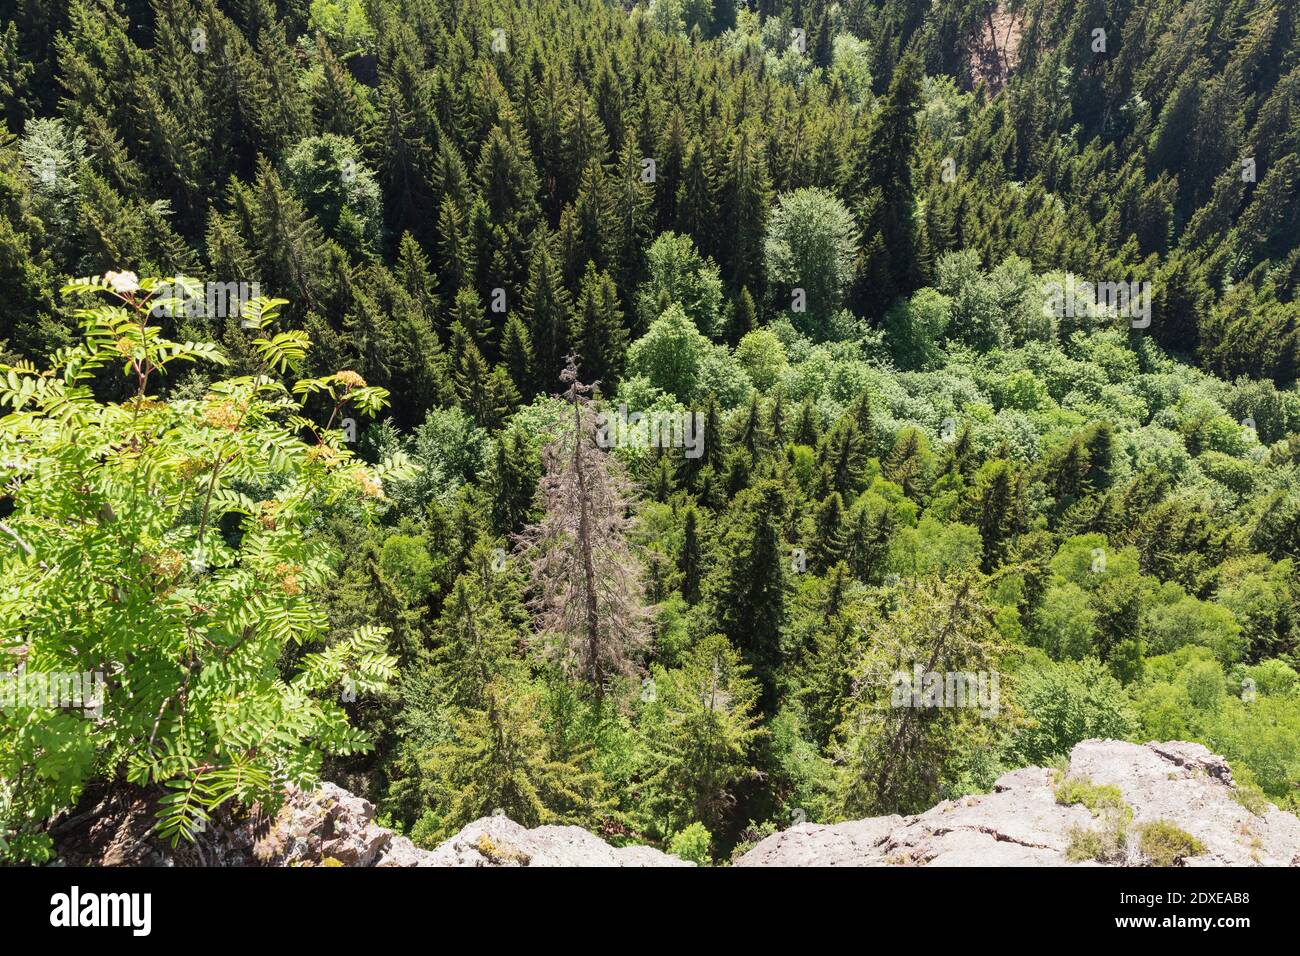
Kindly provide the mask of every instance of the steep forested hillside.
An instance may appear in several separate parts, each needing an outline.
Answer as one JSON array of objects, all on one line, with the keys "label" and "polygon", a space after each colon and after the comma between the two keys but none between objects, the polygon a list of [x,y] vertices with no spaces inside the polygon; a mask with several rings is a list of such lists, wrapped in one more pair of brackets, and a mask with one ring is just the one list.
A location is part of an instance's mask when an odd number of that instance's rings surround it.
[{"label": "steep forested hillside", "polygon": [[[1296,806],[1300,769],[1300,5],[1292,0],[930,2],[493,0],[8,0],[0,4],[0,403],[0,664],[6,673],[99,675],[104,698],[94,714],[21,697],[0,708],[0,853],[41,860],[47,818],[107,784],[166,788],[163,835],[183,839],[219,807],[274,800],[285,783],[331,778],[377,802],[387,823],[427,847],[494,809],[521,823],[574,822],[615,841],[657,842],[689,858],[722,860],[788,822],[917,811],[944,797],[983,790],[1007,767],[1054,764],[1086,737],[1201,740],[1275,803]],[[969,675],[970,702],[944,697],[944,675]]]}]

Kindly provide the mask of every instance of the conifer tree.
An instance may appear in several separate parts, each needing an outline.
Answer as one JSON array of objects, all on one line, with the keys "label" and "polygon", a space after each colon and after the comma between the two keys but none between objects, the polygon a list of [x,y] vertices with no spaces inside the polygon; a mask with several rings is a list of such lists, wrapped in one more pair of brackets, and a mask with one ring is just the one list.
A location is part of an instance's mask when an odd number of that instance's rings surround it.
[{"label": "conifer tree", "polygon": [[471,821],[500,812],[524,826],[533,827],[554,823],[597,826],[604,809],[598,797],[605,785],[584,755],[565,759],[553,754],[541,721],[541,704],[538,692],[526,684],[492,681],[483,690],[481,704],[460,710],[451,738],[435,746],[425,758],[428,773],[432,776],[442,823],[437,838],[449,836]]},{"label": "conifer tree", "polygon": [[587,379],[600,382],[603,392],[612,393],[621,376],[628,344],[628,334],[614,281],[608,274],[598,272],[589,261],[582,283],[573,321],[572,336],[580,368]]},{"label": "conifer tree", "polygon": [[1024,529],[1023,492],[1020,477],[1007,461],[997,460],[988,463],[979,470],[976,481],[960,511],[962,519],[974,524],[979,530],[983,544],[981,566],[984,573],[990,573],[1004,561],[1012,536]]},{"label": "conifer tree", "polygon": [[545,235],[540,233],[534,239],[528,284],[523,297],[523,313],[527,321],[536,363],[539,385],[543,391],[549,391],[565,365],[565,357],[570,341],[570,323],[572,315],[572,300],[562,282]]},{"label": "conifer tree", "polygon": [[459,290],[472,287],[476,269],[471,246],[462,212],[450,196],[444,196],[439,208],[437,226],[438,273],[444,295],[454,297]]},{"label": "conifer tree", "polygon": [[873,510],[864,496],[855,505],[850,513],[846,535],[846,556],[849,567],[858,579],[867,584],[878,584],[882,578],[894,524],[892,513],[888,508]]},{"label": "conifer tree", "polygon": [[515,312],[508,316],[501,337],[500,351],[504,367],[514,386],[524,399],[530,399],[536,394],[537,380],[536,361],[528,329],[522,318]]},{"label": "conifer tree", "polygon": [[531,231],[537,220],[539,181],[537,173],[526,147],[516,134],[507,132],[500,126],[494,126],[483,144],[476,170],[476,177],[492,221],[499,226],[512,225],[521,235]]},{"label": "conifer tree", "polygon": [[587,682],[598,701],[604,697],[609,680],[632,673],[647,633],[639,567],[627,543],[629,487],[616,461],[597,446],[595,416],[589,402],[590,387],[579,381],[572,356],[561,377],[571,418],[561,435],[544,450],[545,473],[538,485],[537,506],[543,516],[519,535],[517,547],[528,563],[532,607],[544,653]]},{"label": "conifer tree", "polygon": [[843,497],[851,497],[858,492],[866,462],[864,442],[852,418],[847,416],[839,419],[822,441],[819,448],[819,463],[824,471],[826,487],[818,490],[823,496],[833,491],[837,492]]},{"label": "conifer tree", "polygon": [[655,671],[656,692],[648,722],[647,742],[654,759],[655,772],[647,783],[658,815],[667,818],[670,833],[698,820],[713,831],[720,830],[736,806],[736,786],[754,774],[751,750],[763,733],[756,710],[759,688],[740,656],[721,634],[707,637],[688,652],[681,669]]},{"label": "conifer tree", "polygon": [[504,535],[512,535],[521,530],[531,514],[538,476],[522,433],[516,428],[508,428],[496,442],[492,486],[492,515],[495,530]]},{"label": "conifer tree", "polygon": [[838,492],[833,492],[818,504],[815,512],[813,537],[810,543],[809,555],[812,567],[819,572],[827,571],[838,562],[845,552],[846,542],[843,526],[844,510],[842,498]]},{"label": "conifer tree", "polygon": [[818,447],[820,435],[820,417],[810,394],[804,398],[800,406],[793,433],[792,440],[797,444],[803,445],[814,448]]},{"label": "conifer tree", "polygon": [[900,432],[893,447],[884,461],[884,470],[887,477],[901,486],[908,497],[915,498],[924,492],[927,485],[930,459],[928,443],[924,435],[918,429],[909,427]]},{"label": "conifer tree", "polygon": [[448,704],[458,707],[481,707],[485,703],[489,687],[498,679],[508,682],[517,681],[521,675],[520,661],[513,659],[515,639],[496,605],[489,599],[468,571],[457,578],[443,608],[435,630],[435,647],[433,657],[440,698]]},{"label": "conifer tree", "polygon": [[642,278],[644,253],[651,231],[653,196],[648,186],[642,182],[642,158],[633,136],[629,135],[619,156],[618,167],[610,197],[610,264],[620,289],[636,288]]},{"label": "conifer tree", "polygon": [[728,331],[728,340],[734,344],[756,328],[758,323],[755,303],[747,286],[742,286],[736,300]]},{"label": "conifer tree", "polygon": [[717,257],[720,247],[716,239],[719,233],[718,206],[715,196],[715,173],[707,153],[698,141],[692,141],[687,150],[682,177],[677,196],[675,230],[679,233],[691,236],[702,255]]},{"label": "conifer tree", "polygon": [[431,328],[435,328],[441,304],[438,294],[438,277],[433,273],[431,262],[412,233],[406,231],[399,240],[397,258],[393,273],[397,280],[411,297]]},{"label": "conifer tree", "polygon": [[[966,578],[949,582],[927,581],[904,593],[902,603],[874,634],[870,651],[855,669],[856,696],[838,733],[841,768],[840,798],[846,814],[913,812],[934,803],[942,788],[954,782],[964,760],[974,749],[988,745],[991,724],[978,705],[998,706],[990,697],[971,706],[942,706],[945,675],[991,671],[999,650],[992,612],[974,581]],[[916,687],[916,668],[923,675]]]},{"label": "conifer tree", "polygon": [[585,264],[592,261],[599,269],[609,268],[613,260],[613,225],[611,212],[613,205],[613,185],[608,174],[602,165],[593,161],[582,172],[574,213],[579,242],[574,261]]},{"label": "conifer tree", "polygon": [[846,614],[830,615],[825,622],[814,630],[813,642],[797,673],[798,696],[806,713],[811,739],[821,747],[828,746],[834,732],[843,722],[852,699],[854,671],[861,649],[861,625]]},{"label": "conifer tree", "polygon": [[684,514],[683,521],[682,543],[677,560],[677,568],[681,582],[681,594],[688,604],[694,604],[700,597],[702,573],[702,559],[698,525],[698,513],[694,506],[688,506]]},{"label": "conifer tree", "polygon": [[855,211],[867,255],[876,260],[878,285],[867,285],[873,275],[861,269],[853,302],[861,313],[879,315],[896,296],[909,293],[921,282],[917,264],[918,237],[915,222],[916,201],[912,173],[912,158],[916,149],[918,133],[916,115],[922,104],[922,64],[918,50],[909,50],[893,73],[888,92],[879,111],[873,115],[872,129],[858,169],[865,196],[874,196],[875,202]]},{"label": "conifer tree", "polygon": [[559,193],[560,201],[572,201],[577,198],[583,178],[592,163],[598,168],[608,162],[608,146],[606,134],[590,97],[584,90],[578,90],[565,110],[561,132],[563,160],[560,171],[562,184]]},{"label": "conifer tree", "polygon": [[722,212],[720,225],[722,240],[718,260],[723,263],[733,288],[761,289],[763,276],[763,242],[772,195],[767,164],[759,138],[743,128],[732,146],[726,169],[721,181]]},{"label": "conifer tree", "polygon": [[787,508],[785,490],[779,481],[768,479],[738,493],[729,510],[717,566],[707,586],[716,628],[739,648],[764,686],[765,709],[774,701],[776,676],[782,660],[781,640],[789,588],[787,566],[791,560],[780,536]]}]

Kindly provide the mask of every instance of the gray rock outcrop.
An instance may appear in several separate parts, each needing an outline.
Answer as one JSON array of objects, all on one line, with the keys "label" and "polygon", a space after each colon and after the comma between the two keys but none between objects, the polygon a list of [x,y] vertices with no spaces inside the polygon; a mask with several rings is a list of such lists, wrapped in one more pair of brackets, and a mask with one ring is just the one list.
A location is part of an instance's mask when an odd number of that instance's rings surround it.
[{"label": "gray rock outcrop", "polygon": [[236,820],[221,814],[193,842],[172,847],[152,836],[157,803],[138,790],[122,790],[91,804],[89,809],[52,826],[60,862],[76,865],[193,866],[324,866],[371,867],[515,866],[609,866],[632,867],[693,865],[648,846],[614,847],[590,832],[574,826],[545,826],[529,829],[501,815],[475,820],[434,850],[419,849],[409,839],[375,823],[373,804],[329,782],[309,793],[293,789],[275,817],[251,815]]},{"label": "gray rock outcrop", "polygon": [[[888,816],[832,825],[802,824],[766,838],[737,860],[737,866],[871,866],[898,865],[967,866],[1070,866],[1067,850],[1078,832],[1098,829],[1102,824],[1084,804],[1058,804],[1052,771],[1031,766],[1004,774],[995,784],[993,793],[946,801],[916,816]],[[1079,743],[1071,753],[1067,775],[1097,786],[1116,786],[1132,814],[1129,829],[1136,834],[1144,824],[1166,821],[1199,841],[1201,852],[1181,859],[1183,865],[1207,866],[1300,865],[1300,819],[1269,804],[1248,808],[1234,784],[1227,762],[1201,745],[1182,742],[1136,744],[1111,740],[1090,740]],[[1141,863],[1142,859],[1134,850],[1126,862]]]},{"label": "gray rock outcrop", "polygon": [[574,867],[595,866],[685,866],[692,865],[649,846],[614,847],[580,827],[548,825],[529,829],[501,815],[477,819],[432,851],[418,848],[408,839],[373,823],[374,808],[369,802],[327,782],[314,793],[292,793],[267,835],[253,847],[260,865],[299,865],[405,867],[510,866]]},{"label": "gray rock outcrop", "polygon": [[475,821],[428,854],[428,862],[419,865],[446,866],[598,866],[631,867],[687,866],[692,864],[648,846],[613,847],[587,831],[575,826],[544,826],[528,829],[503,816],[496,816]]}]

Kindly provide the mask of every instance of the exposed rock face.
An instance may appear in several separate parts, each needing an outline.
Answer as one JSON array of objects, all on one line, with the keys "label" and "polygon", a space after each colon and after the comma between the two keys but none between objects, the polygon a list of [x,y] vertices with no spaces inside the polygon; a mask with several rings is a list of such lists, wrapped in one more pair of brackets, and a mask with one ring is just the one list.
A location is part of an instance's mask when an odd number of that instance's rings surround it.
[{"label": "exposed rock face", "polygon": [[429,862],[421,865],[449,866],[594,866],[635,867],[688,866],[692,864],[648,846],[613,847],[587,831],[573,826],[543,826],[529,830],[501,815],[474,821],[429,854]]},{"label": "exposed rock face", "polygon": [[503,816],[480,818],[432,851],[418,848],[407,838],[378,826],[372,820],[374,809],[370,803],[328,782],[313,794],[293,793],[266,836],[253,849],[261,865],[331,865],[396,867],[495,866],[686,866],[693,865],[648,846],[612,847],[593,834],[576,826],[545,826],[529,829]]},{"label": "exposed rock face", "polygon": [[433,851],[418,848],[407,838],[375,824],[373,804],[329,782],[313,792],[292,791],[274,819],[255,815],[238,820],[220,817],[192,844],[169,847],[150,836],[157,804],[141,791],[128,789],[89,804],[90,809],[65,821],[56,821],[53,830],[61,862],[74,865],[201,866],[340,866],[363,867],[497,866],[688,866],[693,865],[648,846],[613,847],[589,832],[574,826],[545,826],[529,829],[501,816],[479,819]]},{"label": "exposed rock face", "polygon": [[[803,824],[764,839],[736,862],[740,866],[875,866],[879,865],[1000,866],[1039,866],[1070,865],[1066,855],[1072,828],[1095,829],[1100,824],[1083,804],[1058,805],[1051,771],[1032,767],[1009,772],[998,780],[991,794],[946,801],[921,814],[907,817],[891,816],[826,826]],[[1176,742],[1141,745],[1109,740],[1088,740],[1077,745],[1071,753],[1068,775],[1119,788],[1132,812],[1132,831],[1146,823],[1166,820],[1200,841],[1203,851],[1182,861],[1188,866],[1300,865],[1300,818],[1269,805],[1257,816],[1235,798],[1236,789],[1226,762],[1199,744]]]},{"label": "exposed rock face", "polygon": [[[373,823],[374,806],[329,782],[312,793],[292,792],[276,817],[218,818],[194,844],[169,848],[150,837],[156,805],[141,792],[128,790],[88,802],[86,810],[51,827],[63,863],[96,865],[341,866],[420,867],[445,866],[692,866],[649,846],[613,847],[589,832],[573,826],[524,827],[501,815],[477,820],[432,851],[418,848],[408,839]],[[1100,820],[1083,804],[1059,805],[1051,771],[1030,766],[1002,775],[992,793],[944,802],[919,815],[878,817],[833,825],[802,824],[764,839],[736,862],[741,866],[1042,866],[1067,865],[1072,830],[1097,830]],[[1136,744],[1094,739],[1077,744],[1071,755],[1068,776],[1118,788],[1132,814],[1130,829],[1165,820],[1194,837],[1204,849],[1181,860],[1186,865],[1300,865],[1300,818],[1267,804],[1254,813],[1240,802],[1227,763],[1201,745],[1181,742]],[[1134,848],[1127,862],[1144,862]]]},{"label": "exposed rock face", "polygon": [[467,825],[458,834],[431,851],[417,848],[409,839],[373,824],[373,805],[329,783],[313,794],[293,793],[269,834],[254,847],[259,863],[266,865],[328,865],[401,867],[484,866],[683,866],[692,865],[647,846],[616,848],[576,826],[545,826],[529,829],[503,816],[484,817]]},{"label": "exposed rock face", "polygon": [[262,865],[283,866],[361,866],[391,865],[414,866],[427,865],[428,851],[419,850],[407,839],[373,823],[374,808],[372,804],[331,783],[326,783],[312,793],[292,792],[272,826],[254,848],[255,862]]}]

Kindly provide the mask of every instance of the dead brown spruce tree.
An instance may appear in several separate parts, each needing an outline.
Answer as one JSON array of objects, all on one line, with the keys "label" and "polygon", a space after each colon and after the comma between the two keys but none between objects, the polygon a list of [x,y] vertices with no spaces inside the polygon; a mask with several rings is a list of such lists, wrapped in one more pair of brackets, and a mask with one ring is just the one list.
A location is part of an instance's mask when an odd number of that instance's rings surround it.
[{"label": "dead brown spruce tree", "polygon": [[580,383],[575,359],[571,356],[561,378],[572,415],[558,438],[543,449],[544,474],[537,489],[537,501],[543,517],[516,536],[516,546],[529,571],[528,603],[534,617],[542,653],[590,684],[598,702],[604,698],[609,680],[620,675],[630,675],[636,670],[636,657],[646,644],[648,616],[639,564],[625,537],[631,522],[632,487],[619,462],[596,442],[597,414],[591,403],[592,386]]}]

